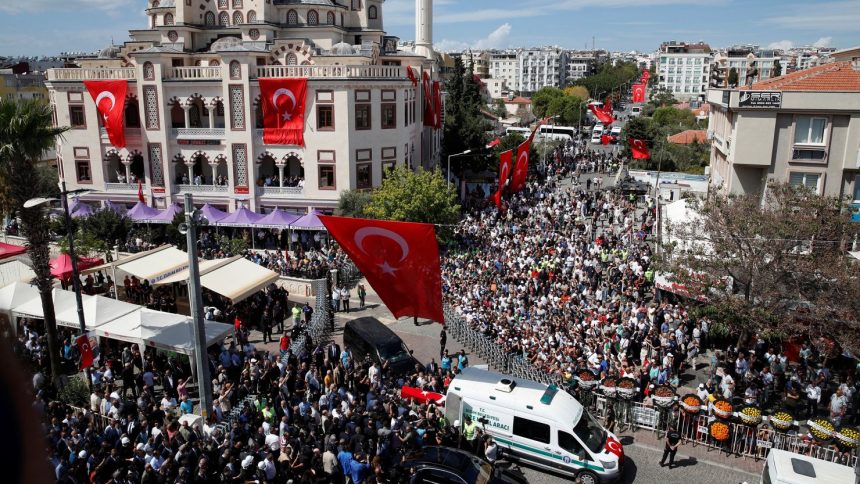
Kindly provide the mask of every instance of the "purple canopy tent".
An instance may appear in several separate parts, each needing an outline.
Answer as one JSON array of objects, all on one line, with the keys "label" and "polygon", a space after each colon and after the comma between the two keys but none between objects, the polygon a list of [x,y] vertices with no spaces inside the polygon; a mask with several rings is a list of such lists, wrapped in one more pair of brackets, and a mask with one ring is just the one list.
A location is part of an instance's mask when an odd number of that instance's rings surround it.
[{"label": "purple canopy tent", "polygon": [[246,208],[242,207],[216,223],[217,226],[244,227],[253,227],[259,220],[263,218],[263,215],[255,213]]},{"label": "purple canopy tent", "polygon": [[302,230],[325,230],[324,224],[320,220],[318,216],[322,213],[314,211],[304,216],[303,216],[290,225],[291,229]]},{"label": "purple canopy tent", "polygon": [[121,215],[125,215],[129,209],[124,204],[116,203],[109,200],[104,202],[104,208],[112,210]]},{"label": "purple canopy tent", "polygon": [[173,220],[177,214],[184,214],[184,208],[177,203],[174,203],[169,206],[163,210],[157,215],[148,221],[154,223],[170,224]]},{"label": "purple canopy tent", "polygon": [[214,224],[219,221],[227,217],[229,214],[214,207],[207,203],[203,205],[200,210],[201,214],[208,220],[210,224]]},{"label": "purple canopy tent", "polygon": [[259,227],[274,228],[279,228],[283,229],[288,228],[289,225],[297,221],[300,217],[296,215],[288,213],[278,208],[277,208],[259,220],[255,225]]},{"label": "purple canopy tent", "polygon": [[148,206],[142,202],[138,202],[125,214],[134,222],[139,222],[148,223],[155,217],[160,214],[159,210]]},{"label": "purple canopy tent", "polygon": [[93,214],[94,211],[91,205],[83,203],[76,204],[75,210],[71,212],[71,217],[76,218],[85,218]]}]

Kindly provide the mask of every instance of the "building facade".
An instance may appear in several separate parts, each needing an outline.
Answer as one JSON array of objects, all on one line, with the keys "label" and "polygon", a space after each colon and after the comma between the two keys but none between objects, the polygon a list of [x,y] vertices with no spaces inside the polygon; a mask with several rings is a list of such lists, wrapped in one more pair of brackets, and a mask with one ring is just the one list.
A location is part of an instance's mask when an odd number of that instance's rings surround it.
[{"label": "building facade", "polygon": [[597,63],[596,53],[590,52],[568,51],[566,54],[566,69],[564,81],[565,85],[587,76],[593,74]]},{"label": "building facade", "polygon": [[508,50],[504,51],[495,51],[489,53],[489,74],[490,78],[503,81],[507,88],[514,91],[519,91],[519,68],[518,55],[516,50]]},{"label": "building facade", "polygon": [[[441,132],[422,126],[423,89],[410,80],[406,66],[411,66],[419,81],[425,72],[434,80],[438,76],[432,44],[432,0],[416,0],[416,41],[412,50],[398,50],[398,39],[384,35],[382,0],[149,0],[147,4],[148,28],[130,31],[130,40],[95,57],[75,59],[80,68],[49,69],[47,85],[58,125],[71,127],[58,147],[58,163],[69,188],[92,187],[91,200],[136,201],[139,179],[149,204],[161,208],[190,191],[197,201],[233,210],[241,205],[259,212],[278,207],[294,212],[331,211],[344,189],[369,189],[381,184],[385,168],[400,164],[430,167],[438,162]],[[269,145],[263,142],[259,78],[308,78],[303,146]],[[125,148],[111,146],[96,107],[83,84],[83,80],[122,79],[129,81],[125,108]]]},{"label": "building facade", "polygon": [[704,43],[690,44],[674,41],[661,44],[656,60],[659,87],[670,91],[678,100],[704,99],[708,88],[710,67],[712,57],[710,45]]},{"label": "building facade", "polygon": [[737,90],[711,89],[707,95],[710,108],[709,131],[713,139],[710,164],[712,188],[725,193],[737,194],[762,193],[769,181],[804,185],[820,194],[849,198],[860,203],[860,62],[846,62],[832,63],[756,83],[749,88]]},{"label": "building facade", "polygon": [[552,47],[553,48],[526,49],[519,52],[517,57],[518,63],[518,85],[521,93],[533,93],[544,87],[564,87],[567,70],[567,54],[563,49]]}]

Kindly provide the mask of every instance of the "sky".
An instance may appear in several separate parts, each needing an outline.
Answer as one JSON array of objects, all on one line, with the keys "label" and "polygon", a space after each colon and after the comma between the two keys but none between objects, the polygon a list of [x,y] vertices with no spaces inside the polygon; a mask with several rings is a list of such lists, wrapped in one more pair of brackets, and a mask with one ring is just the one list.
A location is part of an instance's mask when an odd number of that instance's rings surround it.
[{"label": "sky", "polygon": [[[434,43],[438,51],[554,45],[570,49],[590,48],[593,40],[595,47],[615,51],[653,52],[663,40],[704,41],[716,48],[737,44],[757,44],[763,47],[787,47],[811,45],[845,48],[860,45],[860,0],[434,0]],[[0,55],[53,55],[65,51],[93,51],[108,45],[113,37],[118,44],[127,39],[128,29],[146,28],[145,0],[0,0]],[[405,40],[414,40],[414,18],[415,0],[386,0],[383,7],[383,19],[386,31]]]}]

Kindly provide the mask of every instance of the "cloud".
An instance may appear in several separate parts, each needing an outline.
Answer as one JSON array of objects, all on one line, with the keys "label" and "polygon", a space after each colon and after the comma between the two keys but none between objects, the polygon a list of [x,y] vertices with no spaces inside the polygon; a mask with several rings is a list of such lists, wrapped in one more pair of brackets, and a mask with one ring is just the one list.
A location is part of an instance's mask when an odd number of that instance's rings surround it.
[{"label": "cloud", "polygon": [[444,39],[438,42],[434,43],[434,50],[441,52],[461,52],[470,49],[482,50],[491,49],[500,49],[508,47],[510,34],[512,30],[511,23],[504,23],[485,37],[471,43],[448,39]]},{"label": "cloud", "polygon": [[777,25],[787,29],[804,30],[833,31],[855,31],[860,23],[860,0],[851,0],[837,2],[815,3],[814,8],[808,3],[791,9],[789,14],[772,17],[764,19],[763,23]]},{"label": "cloud", "polygon": [[788,50],[794,47],[794,43],[790,40],[780,40],[782,41],[772,42],[766,47],[769,49]]},{"label": "cloud", "polygon": [[137,8],[144,8],[137,3],[130,0],[63,0],[61,3],[56,0],[28,0],[24,1],[10,0],[0,0],[0,12],[5,12],[13,14],[42,12],[49,10],[53,11],[59,9],[73,11],[95,9],[111,13],[119,11],[120,9]]},{"label": "cloud", "polygon": [[833,37],[829,36],[825,36],[827,37],[821,37],[813,43],[813,47],[822,48],[830,47],[832,44]]},{"label": "cloud", "polygon": [[461,52],[469,49],[469,44],[465,42],[447,39],[440,40],[442,41],[434,43],[434,50],[438,52]]}]

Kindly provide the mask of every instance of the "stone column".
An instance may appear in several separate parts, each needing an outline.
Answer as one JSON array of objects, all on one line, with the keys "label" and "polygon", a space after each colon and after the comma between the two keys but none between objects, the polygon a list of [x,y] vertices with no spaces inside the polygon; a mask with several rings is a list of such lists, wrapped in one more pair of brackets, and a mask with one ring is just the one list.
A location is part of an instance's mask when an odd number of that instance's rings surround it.
[{"label": "stone column", "polygon": [[210,105],[208,107],[207,105],[208,114],[209,128],[210,130],[214,129],[215,125],[215,116],[214,111],[215,113],[216,106]]},{"label": "stone column", "polygon": [[184,112],[184,125],[186,129],[191,127],[190,126],[190,112],[191,106],[187,104],[182,104],[182,108]]},{"label": "stone column", "polygon": [[283,164],[282,164],[277,165],[277,166],[279,173],[279,186],[282,187],[284,186],[284,168],[285,168]]},{"label": "stone column", "polygon": [[124,168],[125,166],[126,183],[131,183],[130,176],[130,162],[123,162]]},{"label": "stone column", "polygon": [[194,164],[193,162],[191,163],[186,163],[186,165],[188,172],[188,183],[189,185],[193,185],[194,176],[193,169]]},{"label": "stone column", "polygon": [[215,182],[217,175],[218,166],[218,162],[217,160],[211,163],[210,162],[210,166],[212,171],[211,185],[215,186]]}]

